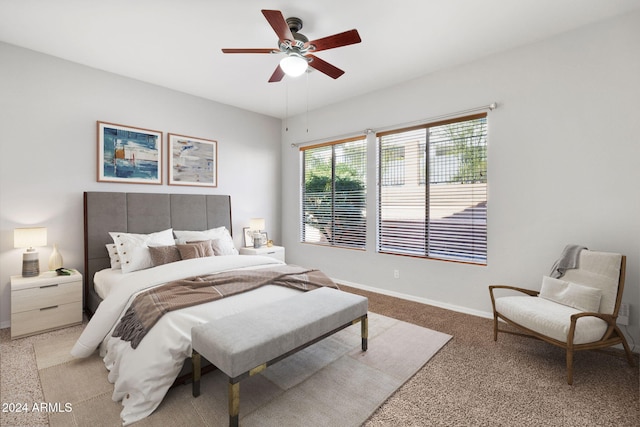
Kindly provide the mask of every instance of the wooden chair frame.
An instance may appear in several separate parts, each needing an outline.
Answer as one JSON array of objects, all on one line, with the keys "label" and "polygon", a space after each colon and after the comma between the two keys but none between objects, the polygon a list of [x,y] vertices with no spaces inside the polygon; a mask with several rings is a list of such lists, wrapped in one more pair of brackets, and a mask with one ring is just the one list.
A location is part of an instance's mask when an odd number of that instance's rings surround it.
[{"label": "wooden chair frame", "polygon": [[[630,366],[635,366],[635,361],[624,335],[616,324],[624,287],[626,267],[626,256],[622,256],[617,294],[613,314],[605,314],[594,312],[583,312],[572,315],[570,327],[566,342],[559,341],[522,326],[497,311],[495,304],[494,290],[499,289],[517,291],[533,297],[538,296],[539,292],[532,290],[506,285],[490,285],[489,289],[493,310],[494,341],[497,341],[498,332],[535,338],[565,349],[566,351],[567,383],[572,386],[573,380],[573,360],[574,352],[582,350],[593,350],[605,348],[622,343]],[[608,327],[602,338],[598,341],[581,344],[573,344],[577,319],[588,316],[597,317],[607,322]],[[503,321],[522,332],[518,332],[499,328],[499,318]]]}]

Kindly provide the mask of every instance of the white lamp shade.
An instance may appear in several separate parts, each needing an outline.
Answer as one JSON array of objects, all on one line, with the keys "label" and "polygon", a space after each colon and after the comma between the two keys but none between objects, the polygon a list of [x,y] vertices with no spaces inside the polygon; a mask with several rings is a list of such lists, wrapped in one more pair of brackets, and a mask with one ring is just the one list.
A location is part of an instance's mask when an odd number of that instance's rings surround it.
[{"label": "white lamp shade", "polygon": [[250,221],[250,229],[253,230],[264,230],[265,228],[265,219],[263,218],[252,218]]},{"label": "white lamp shade", "polygon": [[280,66],[285,73],[289,76],[293,77],[297,77],[303,74],[307,70],[308,66],[307,60],[300,56],[295,55],[287,56],[280,61]]},{"label": "white lamp shade", "polygon": [[47,246],[47,229],[44,227],[30,227],[28,228],[20,228],[14,229],[14,248],[32,248],[36,246]]}]

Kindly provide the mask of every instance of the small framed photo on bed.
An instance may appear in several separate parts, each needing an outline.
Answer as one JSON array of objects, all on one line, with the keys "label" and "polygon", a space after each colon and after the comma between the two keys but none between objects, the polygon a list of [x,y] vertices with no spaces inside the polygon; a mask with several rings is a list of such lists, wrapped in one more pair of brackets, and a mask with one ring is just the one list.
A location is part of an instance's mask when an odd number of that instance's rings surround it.
[{"label": "small framed photo on bed", "polygon": [[97,163],[98,167],[97,181],[102,182],[138,183],[147,184],[162,184],[163,171],[162,166],[162,131],[157,131],[97,121],[98,157]]},{"label": "small framed photo on bed", "polygon": [[169,152],[168,156],[169,162],[168,166],[169,172],[169,185],[197,186],[208,187],[217,187],[217,141],[168,133],[168,140]]}]

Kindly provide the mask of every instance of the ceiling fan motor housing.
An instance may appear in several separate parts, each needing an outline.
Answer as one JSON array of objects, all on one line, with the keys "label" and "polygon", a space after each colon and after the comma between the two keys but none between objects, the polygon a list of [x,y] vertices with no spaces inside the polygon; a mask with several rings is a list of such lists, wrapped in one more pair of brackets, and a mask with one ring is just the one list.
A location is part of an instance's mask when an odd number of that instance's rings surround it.
[{"label": "ceiling fan motor housing", "polygon": [[291,17],[286,19],[286,22],[290,29],[292,33],[295,33],[299,31],[303,28],[303,21],[299,18],[295,17]]},{"label": "ceiling fan motor housing", "polygon": [[289,41],[285,40],[279,41],[280,50],[285,53],[292,52],[297,54],[304,55],[308,51],[310,47],[305,48],[305,44],[309,41],[307,37],[298,31],[303,28],[303,22],[300,18],[294,17],[286,18],[286,22],[293,36],[294,40]]}]

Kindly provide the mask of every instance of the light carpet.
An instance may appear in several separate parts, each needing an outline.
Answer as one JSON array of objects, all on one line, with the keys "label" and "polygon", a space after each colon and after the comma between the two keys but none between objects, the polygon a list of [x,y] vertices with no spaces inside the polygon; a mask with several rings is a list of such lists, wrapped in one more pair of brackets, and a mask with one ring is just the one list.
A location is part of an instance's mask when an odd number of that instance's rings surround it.
[{"label": "light carpet", "polygon": [[[422,367],[450,340],[452,336],[374,313],[369,313],[369,345],[367,353],[360,350],[360,325],[356,324],[279,362],[258,375],[242,380],[240,387],[240,424],[245,426],[360,426],[390,396]],[[107,381],[107,370],[98,354],[86,359],[73,359],[68,354],[78,335],[78,331],[34,344],[39,375],[46,403],[57,403],[60,410],[49,413],[50,426],[121,426],[120,416],[121,404],[110,399],[114,386]],[[221,372],[215,371],[202,377],[200,398],[192,398],[190,384],[171,389],[157,410],[147,418],[136,423],[135,426],[213,426],[226,425],[228,421],[227,402],[227,380]]]}]

